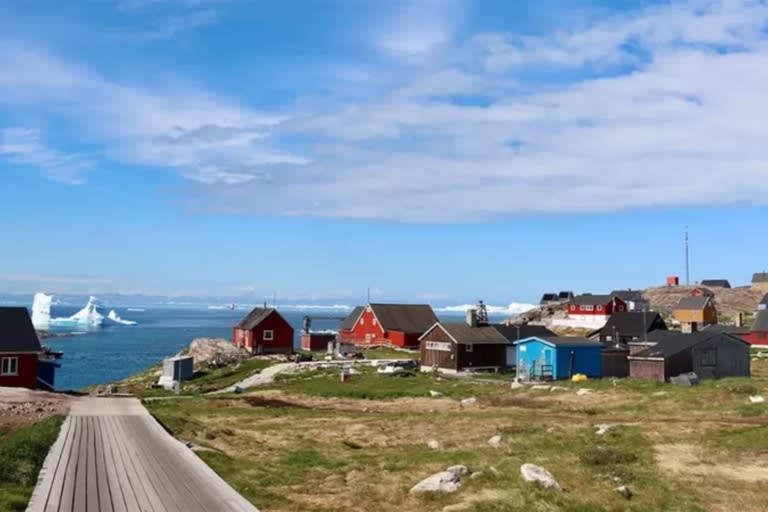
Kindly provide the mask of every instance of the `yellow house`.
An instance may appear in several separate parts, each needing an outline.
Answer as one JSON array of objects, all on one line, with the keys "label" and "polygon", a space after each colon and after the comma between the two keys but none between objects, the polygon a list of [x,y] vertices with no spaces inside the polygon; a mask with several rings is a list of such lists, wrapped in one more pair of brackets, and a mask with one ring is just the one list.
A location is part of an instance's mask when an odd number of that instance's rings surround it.
[{"label": "yellow house", "polygon": [[689,297],[683,297],[673,310],[673,317],[679,322],[683,324],[688,324],[695,323],[700,326],[717,323],[717,312],[712,297],[706,296]]}]

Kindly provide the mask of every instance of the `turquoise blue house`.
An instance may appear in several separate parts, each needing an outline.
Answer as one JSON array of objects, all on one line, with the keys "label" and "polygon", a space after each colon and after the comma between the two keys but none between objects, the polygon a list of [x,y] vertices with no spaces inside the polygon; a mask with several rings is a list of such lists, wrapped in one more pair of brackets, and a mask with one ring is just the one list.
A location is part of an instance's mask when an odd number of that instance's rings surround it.
[{"label": "turquoise blue house", "polygon": [[568,379],[576,373],[584,374],[591,378],[600,378],[602,374],[602,347],[601,343],[582,337],[528,337],[515,342],[517,371],[518,376],[527,379]]}]

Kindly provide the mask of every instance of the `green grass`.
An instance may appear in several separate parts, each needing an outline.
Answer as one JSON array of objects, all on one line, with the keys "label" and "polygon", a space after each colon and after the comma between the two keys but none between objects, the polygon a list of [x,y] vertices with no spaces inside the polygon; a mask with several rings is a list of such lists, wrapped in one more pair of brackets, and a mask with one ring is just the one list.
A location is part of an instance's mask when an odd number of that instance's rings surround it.
[{"label": "green grass", "polygon": [[0,436],[0,510],[5,511],[24,510],[31,495],[37,480],[38,474],[50,447],[56,441],[64,416],[53,416],[34,425],[11,433],[5,433]]},{"label": "green grass", "polygon": [[494,391],[497,386],[492,384],[479,384],[465,380],[441,379],[427,373],[416,373],[409,376],[384,375],[376,373],[374,368],[361,368],[359,374],[354,374],[348,382],[341,382],[339,370],[326,370],[314,372],[310,374],[298,374],[280,375],[272,387],[290,393],[304,394],[312,396],[363,399],[392,399],[410,397],[429,397],[429,391],[437,391],[449,397],[462,398],[485,395]]},{"label": "green grass", "polygon": [[715,450],[761,455],[768,454],[768,426],[764,425],[752,426],[722,429],[709,433],[706,439],[710,447]]}]

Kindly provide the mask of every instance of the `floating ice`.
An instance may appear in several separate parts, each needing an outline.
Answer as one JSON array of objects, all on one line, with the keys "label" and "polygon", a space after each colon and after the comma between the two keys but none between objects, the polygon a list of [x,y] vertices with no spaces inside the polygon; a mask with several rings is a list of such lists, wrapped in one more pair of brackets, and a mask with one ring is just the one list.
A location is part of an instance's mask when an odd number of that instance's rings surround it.
[{"label": "floating ice", "polygon": [[34,295],[32,310],[32,322],[36,329],[42,330],[46,330],[50,328],[51,317],[50,316],[50,309],[54,297],[41,292]]},{"label": "floating ice", "polygon": [[125,320],[119,317],[115,311],[116,310],[110,310],[107,316],[108,319],[116,323],[118,323],[124,325],[136,325],[136,321]]}]

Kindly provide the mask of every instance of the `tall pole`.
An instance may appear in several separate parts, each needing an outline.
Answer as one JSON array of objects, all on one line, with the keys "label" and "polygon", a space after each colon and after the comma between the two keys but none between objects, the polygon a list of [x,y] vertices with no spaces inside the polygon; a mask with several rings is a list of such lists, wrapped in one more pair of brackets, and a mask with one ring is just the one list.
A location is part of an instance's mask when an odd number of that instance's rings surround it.
[{"label": "tall pole", "polygon": [[686,286],[690,286],[689,263],[689,245],[688,230],[688,226],[686,226],[685,233],[685,260],[686,282]]},{"label": "tall pole", "polygon": [[370,304],[370,287],[368,287],[367,290],[367,304]]},{"label": "tall pole", "polygon": [[274,290],[273,291],[273,308],[276,308],[276,301],[277,293],[276,289]]}]

